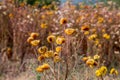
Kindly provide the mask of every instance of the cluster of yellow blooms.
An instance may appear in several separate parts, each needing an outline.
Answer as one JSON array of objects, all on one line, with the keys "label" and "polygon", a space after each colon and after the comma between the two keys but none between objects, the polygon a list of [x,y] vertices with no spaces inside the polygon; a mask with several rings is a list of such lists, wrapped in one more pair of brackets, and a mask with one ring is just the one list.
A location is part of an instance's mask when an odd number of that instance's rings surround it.
[{"label": "cluster of yellow blooms", "polygon": [[37,67],[36,70],[38,72],[42,72],[46,70],[50,69],[50,65],[46,63],[45,63],[42,65]]},{"label": "cluster of yellow blooms", "polygon": [[[95,73],[97,77],[104,76],[106,75],[107,71],[107,67],[105,66],[100,67],[99,69],[97,69]],[[118,75],[118,71],[114,68],[113,67],[110,71],[110,74],[114,75]]]},{"label": "cluster of yellow blooms", "polygon": [[65,38],[61,36],[59,36],[58,38],[57,36],[56,42],[59,46],[60,45],[64,43],[65,43]]},{"label": "cluster of yellow blooms", "polygon": [[59,52],[61,51],[61,47],[60,46],[56,47],[56,52],[55,52],[51,50],[48,51],[48,48],[45,46],[41,46],[43,47],[38,48],[38,54],[39,52],[38,60],[41,61],[45,59],[46,58],[53,58],[54,60],[54,62],[58,62],[62,59],[59,57]]},{"label": "cluster of yellow blooms", "polygon": [[27,42],[31,44],[33,46],[37,46],[40,42],[40,40],[35,40],[37,36],[38,38],[39,34],[37,33],[32,33],[31,33],[29,38],[28,36]]},{"label": "cluster of yellow blooms", "polygon": [[104,76],[106,75],[107,71],[107,67],[105,66],[101,66],[100,68],[95,71],[95,73],[97,77]]},{"label": "cluster of yellow blooms", "polygon": [[93,59],[91,56],[85,57],[82,58],[82,59],[89,67],[93,68],[93,67],[98,65],[98,62],[97,62],[100,58],[100,56],[96,54],[96,55],[93,56]]},{"label": "cluster of yellow blooms", "polygon": [[[59,53],[60,53],[62,48],[63,47],[59,46],[65,42],[65,38],[61,36],[57,37],[53,35],[51,35],[47,37],[47,41],[50,43],[52,43],[56,42],[56,44],[60,45],[55,48],[55,52],[52,50],[47,50],[49,49],[45,46],[42,46],[37,49],[38,55],[38,61],[43,61],[47,58],[49,58],[53,59],[54,62],[57,63],[55,62],[60,62],[61,60]],[[27,42],[31,44],[33,46],[38,46],[38,45],[40,42],[40,40],[34,40],[40,35],[37,33],[31,33],[27,40]],[[43,72],[45,70],[50,68],[51,67],[47,64],[42,64],[44,65],[40,66],[37,68],[36,69],[37,72]]]},{"label": "cluster of yellow blooms", "polygon": [[[92,67],[97,66],[98,62],[97,62],[100,58],[100,56],[96,54],[96,55],[93,56],[93,59],[91,56],[85,57],[82,58],[82,59],[89,67],[94,68]],[[106,75],[107,71],[108,71],[106,66],[101,66],[100,68],[95,71],[96,76],[98,77],[102,77]],[[114,68],[113,67],[110,71],[110,74],[114,75],[118,75],[118,71]]]},{"label": "cluster of yellow blooms", "polygon": [[60,45],[64,43],[65,43],[65,38],[63,36],[59,36],[57,37],[53,35],[51,35],[47,37],[47,41],[50,43],[56,42],[56,44]]}]

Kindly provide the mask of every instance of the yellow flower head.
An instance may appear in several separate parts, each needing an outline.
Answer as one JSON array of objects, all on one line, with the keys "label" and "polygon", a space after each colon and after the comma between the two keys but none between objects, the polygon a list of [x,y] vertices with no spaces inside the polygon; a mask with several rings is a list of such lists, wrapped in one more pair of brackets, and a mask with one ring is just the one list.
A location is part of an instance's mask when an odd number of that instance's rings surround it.
[{"label": "yellow flower head", "polygon": [[79,17],[77,20],[76,18],[76,23],[79,23],[81,19]]},{"label": "yellow flower head", "polygon": [[89,58],[88,57],[84,57],[83,56],[82,61],[86,62]]},{"label": "yellow flower head", "polygon": [[114,68],[113,67],[110,71],[110,74],[113,74],[118,75],[118,71]]},{"label": "yellow flower head", "polygon": [[63,37],[57,37],[56,42],[56,43],[60,45],[64,43],[65,43],[65,38]]},{"label": "yellow flower head", "polygon": [[89,65],[90,68],[94,68],[94,65]]},{"label": "yellow flower head", "polygon": [[99,69],[95,71],[96,76],[98,77],[102,76],[101,71]]},{"label": "yellow flower head", "polygon": [[41,15],[41,17],[43,20],[46,16],[45,15]]},{"label": "yellow flower head", "polygon": [[105,33],[105,29],[102,29],[102,32]]},{"label": "yellow flower head", "polygon": [[41,61],[45,59],[45,57],[46,56],[42,55],[38,57],[38,61]]},{"label": "yellow flower head", "polygon": [[42,54],[46,52],[48,49],[46,46],[41,46],[43,47],[38,48],[38,53]]},{"label": "yellow flower head", "polygon": [[36,33],[34,32],[30,34],[30,38],[31,37],[35,38],[39,36],[39,33]]},{"label": "yellow flower head", "polygon": [[13,14],[11,12],[9,15],[9,18],[13,18]]},{"label": "yellow flower head", "polygon": [[41,28],[47,28],[47,24],[45,23],[41,23],[40,27],[41,25]]},{"label": "yellow flower head", "polygon": [[12,57],[12,49],[9,47],[8,47],[6,52],[9,59],[10,58]]},{"label": "yellow flower head", "polygon": [[36,69],[37,72],[43,72],[44,70],[40,67],[42,66],[38,66]]},{"label": "yellow flower head", "polygon": [[93,34],[87,38],[90,40],[94,40],[97,36],[97,34]]},{"label": "yellow flower head", "polygon": [[58,56],[55,56],[54,58],[54,62],[60,62],[61,60],[62,59]]},{"label": "yellow flower head", "polygon": [[54,35],[51,35],[47,37],[47,41],[50,43],[54,42],[56,38]]},{"label": "yellow flower head", "polygon": [[85,31],[84,34],[84,35],[88,35],[89,33],[89,31]]},{"label": "yellow flower head", "polygon": [[106,75],[107,71],[107,67],[105,66],[103,66],[99,69],[100,71],[103,76]]},{"label": "yellow flower head", "polygon": [[67,23],[67,19],[65,18],[61,18],[60,21],[61,26],[62,24],[66,24]]},{"label": "yellow flower head", "polygon": [[94,60],[96,60],[100,59],[100,56],[96,54],[95,56],[94,54]]},{"label": "yellow flower head", "polygon": [[33,37],[29,37],[27,40],[28,44],[29,43],[35,39]]},{"label": "yellow flower head", "polygon": [[45,63],[40,67],[44,70],[50,69],[50,65],[46,63]]},{"label": "yellow flower head", "polygon": [[7,52],[12,52],[12,50],[9,46],[7,49]]},{"label": "yellow flower head", "polygon": [[46,58],[49,58],[54,56],[54,52],[51,50],[46,52],[44,53],[46,54],[44,54]]},{"label": "yellow flower head", "polygon": [[48,9],[48,7],[49,6],[45,5],[41,8],[44,9]]},{"label": "yellow flower head", "polygon": [[56,48],[56,52],[60,52],[62,48],[61,46],[57,46]]},{"label": "yellow flower head", "polygon": [[46,11],[47,15],[53,15],[55,13],[52,11],[47,11],[47,13]]},{"label": "yellow flower head", "polygon": [[24,7],[25,5],[25,3],[23,2],[19,4],[21,5],[19,6]]},{"label": "yellow flower head", "polygon": [[99,45],[99,41],[100,43],[99,39],[97,39],[94,41],[95,45]]},{"label": "yellow flower head", "polygon": [[103,23],[104,22],[104,18],[102,17],[98,17],[98,23]]},{"label": "yellow flower head", "polygon": [[75,31],[75,29],[71,28],[67,28],[66,30],[65,28],[65,33],[68,35],[72,35]]},{"label": "yellow flower head", "polygon": [[59,56],[59,53],[58,52],[54,52],[54,56]]},{"label": "yellow flower head", "polygon": [[91,29],[92,34],[93,33],[96,33],[96,29],[92,28],[94,29]]},{"label": "yellow flower head", "polygon": [[88,31],[90,27],[89,25],[84,25],[81,27],[81,31]]},{"label": "yellow flower head", "polygon": [[103,33],[103,38],[108,39],[110,39],[110,35],[106,33],[104,35]]},{"label": "yellow flower head", "polygon": [[29,43],[33,46],[35,46],[39,45],[40,41],[41,40],[34,40]]},{"label": "yellow flower head", "polygon": [[94,65],[95,62],[94,59],[88,59],[86,62],[87,65]]}]

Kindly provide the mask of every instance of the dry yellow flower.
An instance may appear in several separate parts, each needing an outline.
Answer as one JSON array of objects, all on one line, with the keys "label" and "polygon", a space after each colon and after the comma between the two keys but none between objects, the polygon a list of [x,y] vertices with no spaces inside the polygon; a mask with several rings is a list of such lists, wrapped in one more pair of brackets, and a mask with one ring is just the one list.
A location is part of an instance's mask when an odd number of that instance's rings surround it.
[{"label": "dry yellow flower", "polygon": [[41,15],[41,18],[44,19],[45,19],[46,16],[45,15]]},{"label": "dry yellow flower", "polygon": [[118,71],[114,68],[113,67],[110,71],[110,74],[113,74],[118,75]]},{"label": "dry yellow flower", "polygon": [[99,45],[99,41],[100,43],[99,39],[97,39],[94,41],[95,45]]},{"label": "dry yellow flower", "polygon": [[37,72],[43,72],[44,70],[40,67],[42,66],[38,66],[36,69]]},{"label": "dry yellow flower", "polygon": [[75,31],[75,29],[71,28],[67,28],[66,30],[65,28],[65,33],[68,35],[72,35]]},{"label": "dry yellow flower", "polygon": [[48,7],[49,6],[45,5],[41,8],[44,9],[48,9]]},{"label": "dry yellow flower", "polygon": [[45,52],[44,56],[47,58],[49,58],[54,57],[54,53],[51,49],[50,51]]},{"label": "dry yellow flower", "polygon": [[58,52],[54,52],[54,56],[59,56],[59,53]]},{"label": "dry yellow flower", "polygon": [[103,33],[103,38],[108,39],[110,39],[110,35],[106,33],[104,35]]},{"label": "dry yellow flower", "polygon": [[55,13],[52,11],[47,11],[47,13],[46,11],[47,15],[53,15]]},{"label": "dry yellow flower", "polygon": [[24,7],[25,5],[25,3],[23,2],[19,4],[21,5],[19,6]]},{"label": "dry yellow flower", "polygon": [[42,54],[46,52],[48,49],[46,46],[41,46],[43,47],[38,48],[38,53]]},{"label": "dry yellow flower", "polygon": [[61,60],[62,59],[58,56],[55,56],[54,58],[54,62],[60,62]]},{"label": "dry yellow flower", "polygon": [[87,35],[89,34],[89,31],[85,31],[84,34]]},{"label": "dry yellow flower", "polygon": [[28,44],[29,43],[35,39],[33,37],[29,37],[27,40]]},{"label": "dry yellow flower", "polygon": [[89,36],[88,39],[90,40],[94,40],[97,36],[97,34],[93,34]]},{"label": "dry yellow flower", "polygon": [[98,22],[96,23],[103,23],[104,22],[104,18],[102,17],[98,17]]},{"label": "dry yellow flower", "polygon": [[91,29],[92,34],[93,33],[96,33],[96,29],[92,28],[94,29]]},{"label": "dry yellow flower", "polygon": [[102,76],[101,71],[99,69],[95,71],[96,76],[98,77]]},{"label": "dry yellow flower", "polygon": [[50,65],[46,63],[45,63],[40,67],[44,70],[50,69]]},{"label": "dry yellow flower", "polygon": [[83,56],[82,61],[86,62],[89,58],[88,57],[84,57]]},{"label": "dry yellow flower", "polygon": [[105,31],[105,29],[102,29],[103,34]]},{"label": "dry yellow flower", "polygon": [[60,21],[61,26],[62,24],[66,24],[67,23],[67,19],[65,18],[61,18]]},{"label": "dry yellow flower", "polygon": [[81,31],[88,31],[90,27],[89,25],[84,25],[81,27]]},{"label": "dry yellow flower", "polygon": [[103,66],[99,69],[102,75],[102,76],[106,75],[107,71],[107,67],[105,66]]},{"label": "dry yellow flower", "polygon": [[96,60],[100,59],[100,57],[97,53],[95,56],[94,54],[94,60]]},{"label": "dry yellow flower", "polygon": [[57,46],[56,48],[56,52],[60,52],[62,48],[61,46]]},{"label": "dry yellow flower", "polygon": [[33,46],[35,46],[39,45],[40,41],[41,40],[34,40],[29,43]]},{"label": "dry yellow flower", "polygon": [[88,59],[86,62],[87,65],[94,65],[95,62],[94,59]]},{"label": "dry yellow flower", "polygon": [[50,43],[54,42],[56,38],[54,35],[51,35],[47,37],[47,41]]},{"label": "dry yellow flower", "polygon": [[40,27],[43,28],[47,28],[47,24],[45,23],[41,23]]},{"label": "dry yellow flower", "polygon": [[39,36],[39,33],[34,32],[30,34],[30,38],[31,37],[35,38]]},{"label": "dry yellow flower", "polygon": [[14,17],[12,13],[10,13],[9,16],[9,18],[13,19],[12,18]]},{"label": "dry yellow flower", "polygon": [[41,61],[45,59],[45,56],[44,55],[40,55],[39,57],[38,55],[38,61]]},{"label": "dry yellow flower", "polygon": [[8,46],[6,53],[9,60],[12,56],[12,49],[9,47]]},{"label": "dry yellow flower", "polygon": [[63,37],[57,37],[56,42],[56,43],[60,45],[64,43],[65,43],[65,38]]}]

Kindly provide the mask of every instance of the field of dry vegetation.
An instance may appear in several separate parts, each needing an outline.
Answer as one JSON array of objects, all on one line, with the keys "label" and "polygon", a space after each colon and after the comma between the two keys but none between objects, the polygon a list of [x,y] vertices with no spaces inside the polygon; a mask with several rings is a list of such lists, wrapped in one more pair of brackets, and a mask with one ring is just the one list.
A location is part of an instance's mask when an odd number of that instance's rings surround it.
[{"label": "field of dry vegetation", "polygon": [[85,5],[81,3],[77,6],[73,5],[68,2],[61,6],[58,6],[54,1],[52,4],[39,8],[37,3],[33,6],[27,5],[23,3],[18,4],[11,0],[4,2],[4,3],[0,2],[0,80],[120,80],[120,23],[120,8],[114,4],[110,3],[110,2],[106,5],[102,3],[97,3],[93,6],[94,5]]}]

